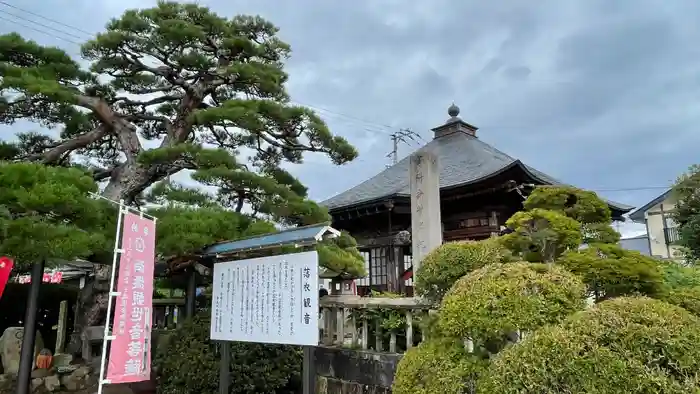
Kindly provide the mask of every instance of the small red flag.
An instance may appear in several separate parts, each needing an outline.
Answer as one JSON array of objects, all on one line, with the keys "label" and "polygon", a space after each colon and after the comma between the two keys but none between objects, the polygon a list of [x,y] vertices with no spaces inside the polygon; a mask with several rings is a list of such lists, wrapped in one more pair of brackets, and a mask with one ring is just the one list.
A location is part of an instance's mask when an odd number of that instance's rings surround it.
[{"label": "small red flag", "polygon": [[5,288],[10,276],[10,274],[14,264],[12,259],[8,257],[2,256],[4,257],[0,257],[0,296],[1,298]]}]

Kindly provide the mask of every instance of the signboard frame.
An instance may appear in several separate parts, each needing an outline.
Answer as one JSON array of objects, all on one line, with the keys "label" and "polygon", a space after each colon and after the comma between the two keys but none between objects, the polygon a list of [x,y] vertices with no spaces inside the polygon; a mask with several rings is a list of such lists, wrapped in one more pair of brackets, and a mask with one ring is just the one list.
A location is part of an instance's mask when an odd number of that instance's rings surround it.
[{"label": "signboard frame", "polygon": [[307,346],[317,346],[319,341],[318,253],[314,250],[294,253],[220,262],[214,265],[210,336],[211,340],[224,341],[234,341]]},{"label": "signboard frame", "polygon": [[[339,237],[340,232],[327,225],[320,224],[285,230],[289,233],[304,232],[305,236],[297,238],[288,234],[280,240],[271,240],[271,234],[232,242],[228,244],[215,244],[208,248],[210,256],[216,259],[215,266],[222,263],[217,261],[233,262],[252,259],[252,256],[280,257],[286,255],[314,251],[317,243],[323,239]],[[318,346],[318,342],[312,346],[308,345],[302,346],[303,350],[302,380],[303,388],[303,394],[313,394],[316,390],[316,374],[314,362],[314,348]],[[221,357],[219,373],[219,394],[229,394],[230,376],[231,349],[226,340],[219,340],[221,347]],[[315,317],[318,321],[318,277],[313,280],[317,289],[314,295],[317,307]],[[285,253],[279,253],[290,245],[297,252]],[[314,231],[309,237],[308,231]]]}]

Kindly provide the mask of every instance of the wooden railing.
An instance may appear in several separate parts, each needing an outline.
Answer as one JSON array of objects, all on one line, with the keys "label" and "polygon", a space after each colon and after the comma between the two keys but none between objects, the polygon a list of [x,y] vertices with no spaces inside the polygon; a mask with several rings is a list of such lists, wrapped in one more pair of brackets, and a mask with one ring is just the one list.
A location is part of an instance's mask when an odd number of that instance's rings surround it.
[{"label": "wooden railing", "polygon": [[[359,349],[378,352],[402,353],[424,340],[424,334],[420,328],[420,321],[429,315],[433,305],[427,304],[416,298],[394,298],[347,296],[325,296],[320,299],[320,345],[353,349]],[[184,298],[173,299],[153,299],[154,316],[153,329],[157,331],[166,331],[175,329],[180,322],[184,321]]]},{"label": "wooden railing", "polygon": [[420,329],[418,323],[429,315],[432,306],[414,298],[391,298],[348,296],[326,296],[320,299],[321,315],[319,325],[321,329],[321,345],[374,351],[379,352],[402,353],[421,342],[425,337]]}]

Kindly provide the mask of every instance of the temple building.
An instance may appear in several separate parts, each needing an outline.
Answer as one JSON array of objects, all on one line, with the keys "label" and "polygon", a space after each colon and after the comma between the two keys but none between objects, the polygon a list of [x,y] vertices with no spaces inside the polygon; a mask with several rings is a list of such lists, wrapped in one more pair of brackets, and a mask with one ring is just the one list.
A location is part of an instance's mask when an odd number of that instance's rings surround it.
[{"label": "temple building", "polygon": [[[539,185],[565,185],[557,180],[504,153],[480,140],[477,135],[478,128],[459,118],[459,108],[453,104],[448,110],[450,118],[443,124],[433,129],[433,140],[419,149],[433,152],[438,158],[443,241],[468,240],[480,240],[498,233],[505,221],[522,208],[522,203],[532,189]],[[356,186],[321,203],[330,210],[333,228],[347,231],[356,238],[367,262],[368,277],[358,281],[358,292],[366,294],[369,290],[401,292],[412,295],[412,275],[410,234],[411,228],[409,172],[409,156],[394,165]],[[634,207],[608,201],[615,220],[625,220],[621,217]]]}]

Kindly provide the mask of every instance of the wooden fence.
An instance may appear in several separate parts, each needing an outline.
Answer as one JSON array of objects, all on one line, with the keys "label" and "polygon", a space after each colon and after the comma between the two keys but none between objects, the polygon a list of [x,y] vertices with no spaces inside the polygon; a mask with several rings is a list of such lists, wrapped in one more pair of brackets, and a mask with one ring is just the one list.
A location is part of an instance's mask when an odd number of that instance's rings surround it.
[{"label": "wooden fence", "polygon": [[[320,331],[320,345],[330,347],[338,347],[387,353],[401,353],[420,343],[426,337],[419,327],[420,321],[428,316],[433,306],[415,298],[392,298],[345,296],[324,296],[320,301],[319,325]],[[153,330],[164,331],[171,330],[184,320],[184,299],[154,299]]]}]

